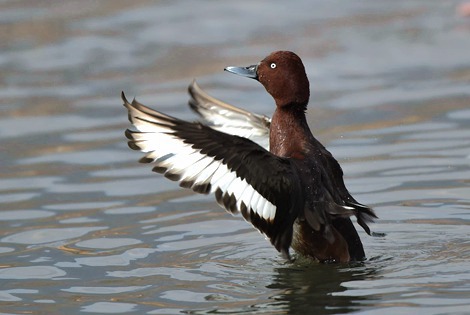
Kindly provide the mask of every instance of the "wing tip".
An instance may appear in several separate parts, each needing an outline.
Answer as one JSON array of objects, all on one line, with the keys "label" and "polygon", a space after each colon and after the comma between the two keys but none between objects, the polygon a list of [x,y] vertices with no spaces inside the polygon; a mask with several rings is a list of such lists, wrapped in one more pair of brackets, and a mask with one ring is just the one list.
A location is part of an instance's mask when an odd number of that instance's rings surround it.
[{"label": "wing tip", "polygon": [[199,85],[197,83],[196,79],[193,79],[189,85],[188,87],[188,91],[190,94],[195,90],[196,90],[200,89]]},{"label": "wing tip", "polygon": [[128,107],[136,105],[134,104],[135,102],[135,97],[132,102],[129,102],[124,92],[125,91],[121,91],[121,99],[122,101],[124,106],[128,108]]},{"label": "wing tip", "polygon": [[197,83],[195,78],[193,81],[189,84],[188,88],[188,92],[190,96],[190,99],[188,100],[188,104],[191,109],[192,110],[196,113],[201,116],[203,116],[201,112],[200,113],[200,109],[202,106],[200,98],[205,97],[204,93]]},{"label": "wing tip", "polygon": [[123,106],[128,107],[130,105],[125,95],[124,91],[121,91],[121,99],[123,103]]}]

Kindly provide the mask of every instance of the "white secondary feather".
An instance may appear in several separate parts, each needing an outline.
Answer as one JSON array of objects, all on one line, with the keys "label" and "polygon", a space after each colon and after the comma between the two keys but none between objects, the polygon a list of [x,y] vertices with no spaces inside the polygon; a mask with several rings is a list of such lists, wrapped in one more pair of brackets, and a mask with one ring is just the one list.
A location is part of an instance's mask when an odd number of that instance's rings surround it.
[{"label": "white secondary feather", "polygon": [[260,197],[258,200],[258,202],[255,208],[253,208],[254,212],[255,210],[257,214],[262,217],[263,215],[263,210],[265,206],[266,202],[269,202],[266,199],[261,196]]},{"label": "white secondary feather", "polygon": [[269,221],[274,220],[274,219],[276,212],[276,208],[273,204],[268,201],[265,205],[263,209],[263,213],[262,217]]},{"label": "white secondary feather", "polygon": [[257,212],[256,209],[257,209],[260,198],[263,199],[263,198],[258,192],[254,190],[253,196],[252,194],[249,204],[245,204],[253,211]]},{"label": "white secondary feather", "polygon": [[187,155],[181,154],[176,154],[172,156],[167,159],[162,163],[160,165],[167,167],[169,171],[173,172],[182,173],[192,165],[205,158],[205,156],[201,154],[197,151],[194,151]]},{"label": "white secondary feather", "polygon": [[229,186],[228,185],[227,192],[228,192],[233,194],[237,201],[240,200],[241,196],[246,188],[248,187],[246,186],[250,186],[244,179],[242,180],[241,178],[237,177],[234,181],[233,180]]},{"label": "white secondary feather", "polygon": [[254,198],[254,194],[258,194],[259,195],[255,189],[250,185],[249,184],[243,192],[239,200],[238,201],[237,206],[240,210],[241,206],[241,202],[243,201],[243,202],[248,209],[251,207],[250,202],[251,204],[251,200]]},{"label": "white secondary feather", "polygon": [[216,186],[222,190],[223,192],[227,192],[230,185],[236,178],[236,173],[234,172],[228,171],[225,175],[221,177],[218,181],[213,183],[211,181],[211,184]]},{"label": "white secondary feather", "polygon": [[213,162],[213,159],[209,157],[205,157],[207,158],[201,158],[200,160],[184,169],[184,173],[182,175],[186,178],[192,180],[196,180],[199,176],[200,173],[212,162]]},{"label": "white secondary feather", "polygon": [[220,186],[216,183],[230,172],[228,168],[225,164],[221,163],[217,169],[214,173],[211,178],[211,184],[212,186],[211,193],[214,193],[217,189]]},{"label": "white secondary feather", "polygon": [[[239,213],[242,203],[246,206],[248,211],[257,213],[261,218],[273,222],[276,212],[276,207],[251,186],[246,180],[237,176],[236,172],[231,170],[222,160],[217,160],[213,157],[202,154],[200,149],[196,149],[174,134],[172,128],[174,124],[171,120],[160,114],[156,115],[150,115],[150,109],[143,108],[139,109],[129,106],[131,120],[139,132],[132,133],[133,143],[138,146],[140,150],[147,153],[145,157],[152,160],[165,174],[175,176],[182,182],[189,184],[196,190],[198,185],[211,184],[210,192],[214,193],[219,189],[222,193],[222,198],[233,195],[236,201],[235,205]],[[246,120],[244,116],[232,111],[220,110],[217,122],[221,125],[228,122],[228,117],[238,117],[239,122],[245,119],[245,127],[253,129],[251,122]],[[264,133],[257,130],[251,133],[260,135]]]},{"label": "white secondary feather", "polygon": [[215,161],[210,158],[205,158],[212,160],[207,166],[207,167],[200,172],[196,181],[195,180],[195,184],[209,183],[217,169],[221,167],[221,164],[216,161]]}]

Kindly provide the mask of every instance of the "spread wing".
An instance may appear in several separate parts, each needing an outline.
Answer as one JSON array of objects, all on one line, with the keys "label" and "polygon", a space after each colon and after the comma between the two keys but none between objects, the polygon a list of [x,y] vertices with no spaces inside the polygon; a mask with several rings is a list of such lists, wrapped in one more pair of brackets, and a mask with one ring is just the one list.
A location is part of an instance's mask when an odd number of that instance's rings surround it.
[{"label": "spread wing", "polygon": [[213,193],[220,205],[233,214],[238,212],[257,229],[268,237],[277,250],[287,257],[292,238],[292,225],[298,214],[301,202],[301,191],[297,173],[290,160],[275,156],[249,139],[221,132],[197,122],[188,122],[171,117],[142,105],[135,100],[129,103],[122,92],[123,105],[129,110],[129,120],[137,130],[126,130],[129,147],[146,153],[140,162],[153,164],[155,172],[161,173],[168,178],[179,182],[181,186],[203,194]]},{"label": "spread wing", "polygon": [[228,104],[209,95],[200,88],[194,80],[187,89],[191,97],[189,101],[190,107],[204,119],[204,123],[214,129],[222,132],[247,138],[257,143],[266,149],[269,149],[269,136],[270,118],[249,112]]}]

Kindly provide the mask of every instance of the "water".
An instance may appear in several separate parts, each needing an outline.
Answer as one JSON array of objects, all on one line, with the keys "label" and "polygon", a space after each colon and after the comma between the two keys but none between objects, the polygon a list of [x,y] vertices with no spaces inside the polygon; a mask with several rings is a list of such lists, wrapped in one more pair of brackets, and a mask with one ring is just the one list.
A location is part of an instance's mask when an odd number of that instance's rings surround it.
[{"label": "water", "polygon": [[[200,314],[214,313],[285,314],[417,314],[467,314],[470,306],[470,139],[470,21],[454,13],[459,1],[299,1],[288,7],[283,1],[191,2],[100,1],[34,2],[19,0],[0,3],[0,114],[0,314],[38,313],[47,314],[77,313]],[[141,155],[128,149],[122,132],[129,126],[119,96],[121,90],[147,104],[180,118],[195,119],[187,106],[186,87],[194,77],[211,94],[252,111],[269,115],[273,112],[272,101],[257,82],[222,73],[223,66],[252,64],[276,49],[291,49],[303,57],[311,81],[312,95],[308,119],[316,135],[332,151],[344,168],[348,188],[359,201],[373,206],[380,218],[371,228],[385,237],[369,237],[360,231],[369,260],[356,265],[323,265],[304,262],[286,263],[266,241],[239,217],[233,218],[218,207],[211,197],[192,194],[137,163]]]}]

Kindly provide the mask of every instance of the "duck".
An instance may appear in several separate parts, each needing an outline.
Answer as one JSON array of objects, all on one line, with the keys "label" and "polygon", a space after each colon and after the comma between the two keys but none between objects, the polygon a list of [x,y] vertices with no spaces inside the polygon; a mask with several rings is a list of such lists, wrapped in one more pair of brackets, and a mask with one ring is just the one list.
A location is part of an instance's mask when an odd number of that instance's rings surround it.
[{"label": "duck", "polygon": [[353,216],[368,235],[372,235],[368,223],[373,222],[377,217],[373,209],[356,201],[348,191],[345,185],[341,166],[331,153],[312,134],[305,115],[310,97],[310,84],[302,61],[298,55],[290,51],[275,51],[256,64],[243,67],[230,66],[223,69],[229,73],[257,80],[274,99],[275,108],[272,118],[247,111],[224,102],[207,94],[193,80],[188,89],[190,96],[189,105],[202,119],[192,122],[179,119],[150,108],[138,102],[135,98],[130,103],[122,91],[121,96],[124,105],[127,109],[129,120],[133,126],[125,131],[129,148],[145,153],[139,162],[153,165],[153,171],[162,174],[170,180],[177,181],[181,187],[191,189],[197,193],[214,195],[217,202],[231,214],[239,214],[267,238],[277,251],[288,261],[292,260],[290,248],[298,255],[326,263],[346,263],[366,260],[363,244],[351,219]]}]

